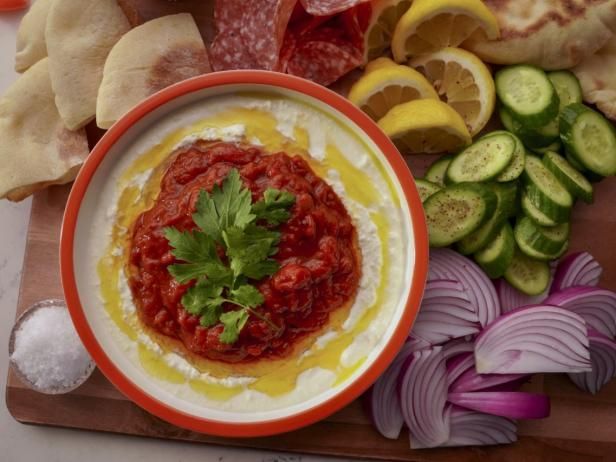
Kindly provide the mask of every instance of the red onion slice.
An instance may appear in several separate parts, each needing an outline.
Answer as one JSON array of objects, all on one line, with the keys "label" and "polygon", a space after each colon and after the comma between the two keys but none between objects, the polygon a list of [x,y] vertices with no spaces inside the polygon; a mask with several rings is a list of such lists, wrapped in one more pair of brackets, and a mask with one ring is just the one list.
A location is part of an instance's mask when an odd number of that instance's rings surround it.
[{"label": "red onion slice", "polygon": [[477,372],[483,374],[525,374],[551,372],[584,372],[590,370],[587,330],[584,320],[578,315],[562,308],[546,305],[538,305],[516,309],[503,315],[480,333],[475,342],[475,360]]},{"label": "red onion slice", "polygon": [[616,293],[609,290],[601,289],[593,287],[571,287],[552,294],[544,303],[565,308],[581,316],[589,326],[612,339],[616,339]]},{"label": "red onion slice", "polygon": [[482,270],[471,260],[450,249],[430,249],[429,280],[439,279],[454,280],[462,284],[465,292],[476,311],[481,325],[486,326],[500,315],[500,304],[496,292],[492,283]]},{"label": "red onion slice", "polygon": [[616,376],[616,342],[609,338],[599,332],[589,329],[590,351],[590,355],[592,366],[592,371],[583,373],[569,374],[568,375],[575,385],[582,390],[595,394],[605,385]]},{"label": "red onion slice", "polygon": [[453,358],[458,355],[469,352],[474,352],[474,341],[466,338],[462,338],[458,339],[452,340],[444,344],[442,350],[444,356],[446,360]]},{"label": "red onion slice", "polygon": [[391,439],[396,439],[399,437],[404,421],[401,410],[400,401],[397,390],[398,380],[402,366],[408,360],[415,350],[415,345],[407,341],[403,346],[401,350],[389,367],[374,384],[365,396],[365,402],[374,426],[385,437]]},{"label": "red onion slice", "polygon": [[462,407],[484,413],[515,419],[538,419],[548,417],[550,413],[550,402],[549,397],[545,395],[521,392],[464,392],[460,393],[449,393],[448,400],[452,403]]},{"label": "red onion slice", "polygon": [[417,351],[408,359],[402,367],[400,378],[399,388],[402,413],[405,422],[409,428],[412,448],[425,448],[438,446],[449,440],[449,417],[445,410],[447,395],[446,368],[441,346],[432,349]]},{"label": "red onion slice", "polygon": [[497,279],[494,283],[499,299],[502,313],[506,313],[515,309],[525,306],[539,304],[545,300],[548,296],[549,289],[540,295],[532,296],[527,295],[519,291],[513,287],[503,279]]},{"label": "red onion slice", "polygon": [[[473,365],[464,372],[453,382],[449,388],[449,392],[467,392],[491,390],[498,388],[504,391],[513,391],[518,388],[520,382],[528,377],[528,374],[480,374],[476,372],[474,365],[474,357],[473,360]],[[507,390],[507,384],[511,384],[511,388]]]},{"label": "red onion slice", "polygon": [[554,278],[551,289],[551,293],[555,293],[567,288],[575,286],[597,286],[603,270],[599,263],[595,260],[593,256],[586,252],[577,252],[564,257],[559,263]]},{"label": "red onion slice", "polygon": [[453,405],[450,411],[450,439],[442,445],[451,447],[460,446],[480,446],[502,444],[508,444],[517,441],[517,430],[515,422],[506,418],[467,410]]},{"label": "red onion slice", "polygon": [[422,340],[432,345],[444,343],[450,340],[478,333],[480,328],[478,317],[470,301],[464,292],[464,287],[458,281],[442,280],[432,280],[427,282],[420,310],[410,335],[415,339]]},{"label": "red onion slice", "polygon": [[471,353],[463,353],[447,361],[447,384],[448,388],[461,376],[467,371],[472,368],[474,369],[474,355]]}]

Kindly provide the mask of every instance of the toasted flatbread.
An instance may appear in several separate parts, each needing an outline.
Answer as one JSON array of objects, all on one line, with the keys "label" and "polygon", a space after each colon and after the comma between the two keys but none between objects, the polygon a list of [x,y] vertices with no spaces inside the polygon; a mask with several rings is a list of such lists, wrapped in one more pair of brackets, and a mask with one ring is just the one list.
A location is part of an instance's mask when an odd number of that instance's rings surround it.
[{"label": "toasted flatbread", "polygon": [[80,166],[88,154],[88,144],[84,128],[74,132],[65,129],[55,105],[48,68],[48,58],[43,58],[27,70],[7,91],[0,99],[0,198],[18,201],[51,184],[62,184],[73,180]]},{"label": "toasted flatbread", "polygon": [[584,100],[593,104],[609,118],[616,121],[616,35],[600,50],[594,55],[586,59],[572,70],[579,79],[583,92]]},{"label": "toasted flatbread", "polygon": [[40,60],[47,56],[47,52],[45,40],[45,27],[48,13],[52,0],[36,0],[23,18],[17,31],[15,65],[15,70],[21,73]]},{"label": "toasted flatbread", "polygon": [[82,127],[95,117],[96,109],[96,98],[102,78],[104,63],[111,48],[130,28],[127,18],[115,0],[53,0],[49,13],[45,32],[49,62],[49,67],[53,89],[56,95],[55,101],[59,112],[67,127],[72,130]]},{"label": "toasted flatbread", "polygon": [[187,13],[159,17],[130,30],[118,41],[109,54],[104,67],[103,78],[98,93],[96,112],[97,125],[102,128],[108,128],[125,113],[138,103],[152,94],[174,83],[211,71],[205,46],[193,17]]},{"label": "toasted flatbread", "polygon": [[616,0],[484,0],[486,4],[496,16],[501,30],[501,39],[493,41],[486,41],[475,37],[468,40],[463,46],[472,51],[485,61],[497,64],[511,64],[524,63],[533,64],[546,69],[561,69],[573,67],[603,47],[616,31]]}]

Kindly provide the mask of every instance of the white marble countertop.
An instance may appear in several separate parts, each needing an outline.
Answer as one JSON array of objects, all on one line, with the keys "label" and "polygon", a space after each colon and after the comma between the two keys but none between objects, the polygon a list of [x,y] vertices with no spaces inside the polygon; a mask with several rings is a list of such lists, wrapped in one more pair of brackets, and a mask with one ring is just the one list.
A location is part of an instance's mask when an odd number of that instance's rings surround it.
[{"label": "white marble countertop", "polygon": [[[126,462],[148,461],[153,462],[189,461],[248,462],[258,461],[269,462],[323,462],[336,459],[209,446],[201,444],[185,443],[55,428],[28,426],[16,423],[3,404],[0,408],[0,460],[7,462],[28,462],[32,461],[59,462],[90,462],[119,460]],[[4,347],[0,357],[0,372],[3,390],[6,386],[6,372],[8,365],[8,338],[14,319],[25,246],[25,240],[31,205],[30,200],[15,204],[0,199],[0,344]],[[13,70],[15,35],[22,13],[0,13],[0,94],[18,77]]]}]

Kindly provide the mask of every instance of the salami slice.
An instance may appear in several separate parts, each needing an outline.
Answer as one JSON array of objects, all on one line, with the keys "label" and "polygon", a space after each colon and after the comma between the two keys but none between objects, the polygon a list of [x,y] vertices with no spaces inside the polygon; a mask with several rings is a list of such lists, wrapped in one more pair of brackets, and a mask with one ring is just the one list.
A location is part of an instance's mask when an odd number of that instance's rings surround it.
[{"label": "salami slice", "polygon": [[211,51],[211,64],[215,70],[242,69],[255,69],[278,70],[280,50],[288,23],[297,0],[252,0],[248,2],[241,0],[217,0],[214,17],[217,30],[217,34],[212,44]]},{"label": "salami slice", "polygon": [[361,3],[367,2],[369,0],[300,0],[305,9],[309,14],[317,16],[325,16],[335,14],[349,9]]},{"label": "salami slice", "polygon": [[305,78],[326,86],[334,82],[355,68],[362,64],[363,58],[362,52],[350,41],[340,36],[340,30],[324,27],[309,34],[299,38],[292,54],[286,66],[287,73]]}]

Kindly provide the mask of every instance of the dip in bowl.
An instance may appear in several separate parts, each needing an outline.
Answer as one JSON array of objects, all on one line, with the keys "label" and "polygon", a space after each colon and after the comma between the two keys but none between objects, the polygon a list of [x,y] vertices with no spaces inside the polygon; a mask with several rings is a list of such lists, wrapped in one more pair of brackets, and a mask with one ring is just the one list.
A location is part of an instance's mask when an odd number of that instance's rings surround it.
[{"label": "dip in bowl", "polygon": [[254,71],[235,71],[208,75],[180,83],[149,98],[112,127],[94,149],[75,182],[66,209],[61,238],[61,272],[66,301],[81,339],[103,373],[128,397],[148,411],[176,425],[206,433],[228,436],[253,436],[275,434],[308,425],[340,409],[362,393],[384,371],[406,339],[420,303],[427,270],[428,247],[421,203],[408,168],[390,141],[358,108],[326,88],[286,75]]}]

